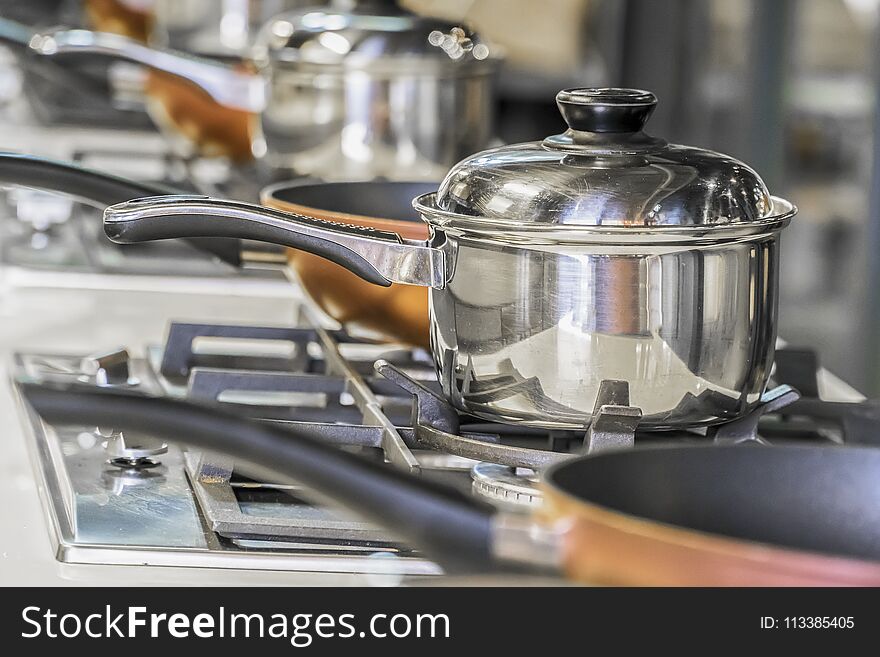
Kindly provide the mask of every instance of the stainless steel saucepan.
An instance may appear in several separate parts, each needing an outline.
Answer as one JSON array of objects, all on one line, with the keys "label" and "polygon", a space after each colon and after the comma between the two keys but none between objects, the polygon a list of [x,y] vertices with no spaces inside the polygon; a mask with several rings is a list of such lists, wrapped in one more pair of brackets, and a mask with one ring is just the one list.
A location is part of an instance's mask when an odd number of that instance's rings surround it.
[{"label": "stainless steel saucepan", "polygon": [[756,407],[770,374],[776,337],[779,234],[796,212],[791,203],[770,195],[759,176],[742,162],[717,153],[668,143],[641,130],[657,102],[652,94],[639,90],[579,89],[560,92],[557,101],[570,129],[542,142],[509,146],[474,155],[452,169],[436,193],[416,198],[415,205],[432,233],[427,241],[405,239],[396,233],[331,223],[251,205],[199,197],[147,198],[112,206],[105,211],[105,231],[116,242],[132,242],[179,237],[226,236],[273,242],[323,256],[377,285],[400,283],[430,287],[431,345],[443,390],[457,408],[480,417],[550,428],[582,428],[590,423],[600,384],[607,379],[629,381],[630,403],[643,411],[641,427],[654,429],[705,425],[738,417]]}]

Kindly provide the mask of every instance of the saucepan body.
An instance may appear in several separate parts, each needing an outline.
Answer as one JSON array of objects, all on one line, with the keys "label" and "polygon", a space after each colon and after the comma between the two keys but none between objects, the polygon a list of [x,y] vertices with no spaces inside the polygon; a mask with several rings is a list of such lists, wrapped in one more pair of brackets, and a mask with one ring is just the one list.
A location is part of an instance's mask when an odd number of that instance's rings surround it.
[{"label": "saucepan body", "polygon": [[777,231],[729,240],[685,240],[679,243],[570,243],[521,244],[505,235],[483,235],[447,230],[443,236],[450,266],[445,286],[430,291],[432,349],[444,392],[457,407],[472,414],[542,427],[577,428],[590,423],[600,385],[608,379],[629,382],[630,404],[642,409],[641,427],[657,429],[702,425],[735,418],[752,410],[761,398],[772,366],[777,326],[779,247]]},{"label": "saucepan body", "polygon": [[738,417],[757,406],[770,372],[776,333],[778,273],[778,235],[795,210],[783,199],[774,199],[776,211],[768,220],[748,224],[665,228],[591,227],[504,232],[471,219],[465,229],[454,225],[428,195],[415,202],[432,233],[427,241],[406,239],[391,231],[334,223],[235,202],[201,198],[141,199],[106,209],[104,226],[111,239],[125,242],[193,236],[236,237],[274,243],[306,251],[347,268],[368,282],[388,286],[394,283],[428,287],[431,347],[443,390],[458,409],[484,418],[547,428],[583,428],[590,423],[602,380],[626,380],[630,387],[630,404],[643,409],[642,429],[700,426]]}]

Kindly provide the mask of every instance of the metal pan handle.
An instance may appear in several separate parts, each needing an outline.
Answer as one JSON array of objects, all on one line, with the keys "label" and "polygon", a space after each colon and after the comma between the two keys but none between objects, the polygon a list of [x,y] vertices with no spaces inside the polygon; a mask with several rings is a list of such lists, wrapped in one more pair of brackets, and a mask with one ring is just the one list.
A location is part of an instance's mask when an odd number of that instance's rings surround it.
[{"label": "metal pan handle", "polygon": [[210,59],[170,50],[148,47],[130,38],[115,34],[78,29],[72,29],[34,35],[30,41],[30,49],[42,55],[53,57],[61,55],[86,54],[98,54],[136,63],[183,78],[197,85],[223,106],[248,112],[258,113],[265,109],[268,96],[268,82],[260,75],[239,70]]},{"label": "metal pan handle", "polygon": [[421,242],[405,241],[396,233],[359,226],[336,223],[247,203],[196,196],[165,196],[137,199],[108,207],[104,214],[105,232],[112,241],[128,243],[185,237],[232,237],[281,245],[313,253],[342,266],[367,281],[378,285],[387,286],[394,282],[421,286],[444,287],[444,253]]}]

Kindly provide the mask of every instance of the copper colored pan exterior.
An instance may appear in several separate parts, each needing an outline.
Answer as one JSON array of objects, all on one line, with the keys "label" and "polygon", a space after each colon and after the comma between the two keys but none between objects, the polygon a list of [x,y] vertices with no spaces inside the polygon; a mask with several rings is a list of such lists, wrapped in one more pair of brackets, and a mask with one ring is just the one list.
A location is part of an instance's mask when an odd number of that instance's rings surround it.
[{"label": "copper colored pan exterior", "polygon": [[109,32],[122,35],[146,43],[154,19],[149,11],[140,11],[126,5],[118,0],[85,0],[84,8],[89,24],[98,31]]},{"label": "copper colored pan exterior", "polygon": [[211,98],[209,94],[192,82],[166,72],[149,70],[145,88],[150,100],[150,114],[153,119],[172,134],[182,135],[188,143],[193,145],[198,154],[206,156],[223,156],[237,162],[245,162],[253,159],[251,144],[258,117],[248,111],[225,107]]},{"label": "copper colored pan exterior", "polygon": [[[367,282],[340,266],[318,256],[288,248],[287,253],[288,264],[298,277],[306,293],[331,317],[345,326],[363,329],[382,338],[428,348],[430,326],[428,310],[428,288],[393,283],[390,287],[380,287]],[[428,226],[421,222],[380,218],[323,210],[282,200],[271,192],[263,195],[263,204],[284,211],[297,213],[339,223],[346,223],[395,232],[405,238],[423,240],[428,238]]]},{"label": "copper colored pan exterior", "polygon": [[745,542],[678,528],[636,518],[568,498],[556,491],[545,491],[546,514],[551,518],[564,518],[570,525],[565,537],[565,573],[571,579],[587,583],[617,586],[880,586],[880,564],[854,559],[839,558]]},{"label": "copper colored pan exterior", "polygon": [[880,586],[880,563],[848,558],[835,557],[749,542],[677,527],[639,518],[584,502],[548,484],[544,489],[543,515],[550,521],[563,521],[566,525],[563,562],[566,575],[576,581],[594,584],[623,586]]}]

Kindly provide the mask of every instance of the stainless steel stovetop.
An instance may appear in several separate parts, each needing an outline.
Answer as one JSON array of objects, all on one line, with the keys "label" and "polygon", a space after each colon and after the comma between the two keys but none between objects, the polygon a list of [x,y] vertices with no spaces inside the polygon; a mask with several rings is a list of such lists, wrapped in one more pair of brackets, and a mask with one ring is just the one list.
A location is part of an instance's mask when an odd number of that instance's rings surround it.
[{"label": "stainless steel stovetop", "polygon": [[[651,441],[774,442],[792,440],[871,442],[879,413],[871,402],[830,403],[819,400],[815,358],[809,351],[781,350],[777,359],[776,384],[765,396],[765,405],[752,416],[706,431],[642,435],[632,421],[625,382],[610,382],[597,404],[595,422],[584,432],[549,432],[488,422],[458,414],[439,395],[428,353],[360,342],[339,331],[325,330],[305,312],[297,327],[172,323],[165,343],[148,348],[145,358],[129,358],[125,348],[89,356],[17,353],[13,370],[16,380],[42,380],[139,389],[145,392],[234,405],[267,422],[279,423],[419,475],[442,480],[509,509],[527,510],[541,503],[536,474],[546,464],[581,453]],[[386,533],[323,503],[309,491],[249,478],[230,459],[209,453],[189,451],[143,436],[122,434],[111,428],[49,426],[21,402],[22,417],[28,426],[32,459],[40,480],[57,560],[72,563],[171,566],[353,573],[401,576],[440,573],[438,566],[400,545]],[[805,394],[800,398],[785,381],[797,385]]]},{"label": "stainless steel stovetop", "polygon": [[[216,455],[185,451],[175,445],[160,444],[146,436],[124,435],[107,427],[49,427],[22,403],[22,415],[29,426],[33,461],[41,480],[57,559],[71,563],[144,565],[416,575],[436,574],[438,567],[400,547],[376,529],[337,510],[310,503],[289,486],[251,480],[241,476],[233,463]],[[236,373],[222,392],[247,396],[255,384],[283,389],[286,367],[315,360],[305,352],[316,349],[316,340],[330,335],[321,329],[284,329],[180,324],[171,327],[171,347],[188,339],[189,356],[184,358],[233,365],[237,363],[274,364],[274,371],[190,367],[187,377],[162,375],[161,355],[166,354],[165,369],[173,365],[174,349],[152,348],[148,358],[130,359],[124,350],[83,357],[16,354],[14,371],[17,378],[116,386],[175,396],[203,397],[217,378]],[[337,418],[323,425],[351,428],[353,447],[380,452],[383,445],[400,439],[393,426],[336,424],[359,416],[351,392],[366,384],[346,363],[344,371],[334,369],[319,355],[328,366],[326,375],[305,374],[311,387],[322,389],[298,395],[304,417]],[[280,390],[263,390],[258,416],[278,415],[291,398],[265,399]],[[198,351],[197,340],[222,332],[227,343],[239,335],[234,349]],[[259,337],[281,342],[287,334],[296,356],[286,357],[273,350],[252,348]],[[426,459],[424,465],[467,478],[467,470],[450,459]],[[378,405],[373,392],[363,387],[361,404]]]}]

